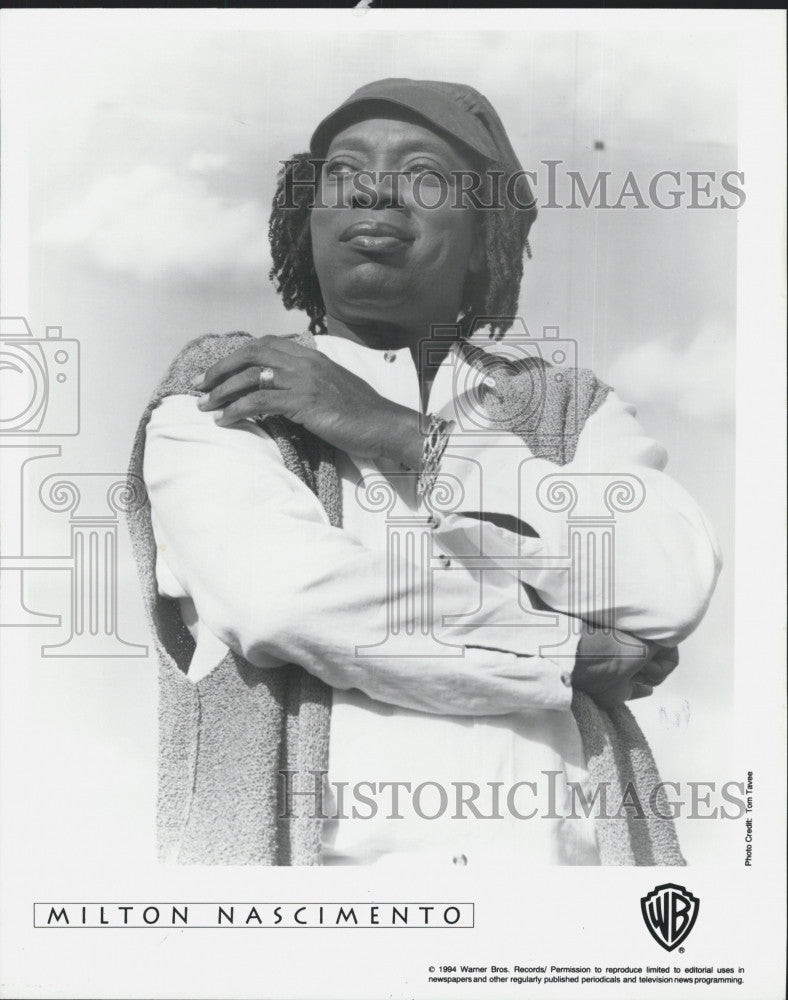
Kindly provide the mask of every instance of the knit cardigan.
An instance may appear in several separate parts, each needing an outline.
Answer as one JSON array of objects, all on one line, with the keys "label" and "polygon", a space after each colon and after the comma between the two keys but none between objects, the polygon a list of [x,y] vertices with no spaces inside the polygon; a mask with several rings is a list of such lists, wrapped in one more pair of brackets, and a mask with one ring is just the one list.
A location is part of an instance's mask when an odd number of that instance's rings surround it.
[{"label": "knit cardigan", "polygon": [[[177,601],[159,595],[156,578],[156,547],[149,503],[129,513],[129,530],[159,662],[158,854],[161,861],[207,864],[309,865],[321,864],[321,821],[310,797],[295,798],[286,816],[282,770],[294,771],[299,790],[313,787],[314,777],[327,774],[332,689],[295,663],[271,669],[256,668],[232,649],[209,674],[194,684],[186,676],[196,643],[180,618]],[[619,811],[595,823],[602,865],[684,865],[672,820],[654,814],[670,815],[655,762],[641,730],[627,706],[603,710],[581,691],[573,691],[572,708],[580,732],[592,787],[605,782],[608,803]],[[562,380],[542,377],[550,368],[538,362],[505,377],[496,374],[496,393],[483,400],[488,413],[501,428],[521,435],[533,454],[561,466],[572,459],[584,421],[600,406],[609,390],[588,369],[565,373]],[[316,494],[334,527],[342,527],[342,491],[332,448],[304,429],[281,417],[268,417],[262,424],[279,448],[285,466]],[[198,337],[181,351],[156,389],[140,421],[132,452],[129,474],[142,479],[146,428],[153,410],[167,395],[198,394],[192,379],[246,342],[248,333]],[[300,343],[315,347],[312,335],[304,334]]]}]

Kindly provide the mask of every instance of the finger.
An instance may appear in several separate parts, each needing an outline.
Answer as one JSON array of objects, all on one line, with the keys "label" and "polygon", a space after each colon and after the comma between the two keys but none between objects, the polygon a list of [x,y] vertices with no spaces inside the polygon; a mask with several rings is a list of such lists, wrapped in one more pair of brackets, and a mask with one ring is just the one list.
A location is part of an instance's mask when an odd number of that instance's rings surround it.
[{"label": "finger", "polygon": [[633,681],[631,685],[631,691],[627,700],[633,700],[650,696],[653,692],[653,687],[649,684]]},{"label": "finger", "polygon": [[213,410],[226,407],[231,403],[245,396],[262,391],[274,391],[290,387],[282,381],[287,377],[285,371],[274,371],[274,380],[262,389],[260,381],[261,367],[255,366],[246,369],[218,384],[209,392],[203,393],[198,402],[199,410]]},{"label": "finger", "polygon": [[202,377],[197,377],[192,384],[208,393],[218,384],[246,368],[267,366],[276,367],[275,360],[281,356],[282,352],[277,345],[278,337],[264,337],[257,340],[251,340],[245,345],[218,361],[205,371]]},{"label": "finger", "polygon": [[311,356],[314,351],[310,348],[306,347],[297,341],[298,334],[289,334],[287,335],[279,335],[266,338],[260,338],[266,340],[266,344],[276,350],[294,357],[305,356]]},{"label": "finger", "polygon": [[658,656],[652,659],[649,663],[645,664],[641,670],[637,672],[637,679],[641,680],[646,683],[655,686],[663,682],[672,672],[678,664],[679,660],[677,653],[673,654],[672,653],[664,656]]},{"label": "finger", "polygon": [[645,644],[647,652],[646,657],[649,661],[655,659],[664,659],[668,660],[672,659],[677,665],[679,654],[677,646],[666,646],[650,640],[640,640]]},{"label": "finger", "polygon": [[668,646],[660,646],[656,659],[662,660],[666,663],[672,663],[674,667],[678,665],[680,656],[678,646],[666,647]]},{"label": "finger", "polygon": [[282,414],[286,409],[285,397],[290,397],[290,392],[286,390],[275,392],[265,390],[244,396],[222,409],[214,412],[214,421],[221,426],[229,426],[245,419],[253,419],[260,416]]},{"label": "finger", "polygon": [[635,636],[623,633],[622,637],[627,647],[630,647],[623,655],[628,659],[638,660],[645,663],[653,654],[654,644],[648,641]]}]

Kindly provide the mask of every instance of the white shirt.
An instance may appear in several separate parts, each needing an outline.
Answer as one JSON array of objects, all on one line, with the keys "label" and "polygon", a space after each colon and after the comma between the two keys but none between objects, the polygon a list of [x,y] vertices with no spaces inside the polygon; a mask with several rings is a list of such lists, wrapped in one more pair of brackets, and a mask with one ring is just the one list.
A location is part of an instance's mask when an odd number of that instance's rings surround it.
[{"label": "white shirt", "polygon": [[[261,669],[295,661],[333,687],[328,787],[344,786],[344,817],[324,822],[325,863],[363,863],[421,858],[474,860],[508,851],[535,863],[597,863],[593,824],[576,820],[518,818],[502,807],[503,819],[476,820],[470,807],[454,808],[457,782],[477,784],[479,811],[489,813],[490,783],[536,782],[542,806],[547,772],[560,772],[559,802],[569,781],[587,781],[579,734],[571,712],[571,674],[578,635],[565,615],[529,616],[522,579],[558,612],[583,613],[595,600],[585,576],[570,592],[565,567],[470,569],[462,562],[475,555],[567,556],[567,514],[546,509],[536,493],[543,476],[612,473],[638,476],[645,494],[641,505],[616,521],[615,592],[608,596],[618,629],[668,644],[678,643],[697,625],[708,603],[720,568],[719,549],[702,511],[679,485],[664,474],[665,451],[642,431],[633,409],[611,393],[582,430],[573,462],[560,468],[536,457],[514,435],[469,435],[459,418],[440,469],[464,490],[463,510],[513,514],[529,523],[539,537],[526,538],[451,511],[430,531],[420,527],[414,476],[342,453],[337,456],[343,495],[343,528],[333,528],[314,493],[285,467],[275,442],[255,423],[220,428],[191,396],[169,396],[155,409],[148,426],[144,473],[151,500],[160,593],[180,601],[181,613],[198,644],[187,676],[197,682],[222,660],[229,645]],[[418,377],[409,349],[382,352],[325,334],[315,339],[319,350],[369,383],[379,394],[411,409],[420,409]],[[401,545],[408,535],[430,539],[430,555],[445,554],[431,575],[405,582],[390,571],[402,562],[388,552],[392,527]],[[453,349],[438,369],[427,410],[458,418],[464,361]],[[428,816],[440,810],[439,786],[451,799],[441,817],[430,820],[416,814],[410,792],[400,789],[400,819],[389,818],[392,790],[380,782],[429,783],[418,806]],[[365,817],[373,810],[352,793],[364,782],[375,783],[373,818],[352,818],[353,805]],[[404,615],[396,646],[386,645],[391,609]],[[538,803],[524,788],[516,807],[526,814]]]}]

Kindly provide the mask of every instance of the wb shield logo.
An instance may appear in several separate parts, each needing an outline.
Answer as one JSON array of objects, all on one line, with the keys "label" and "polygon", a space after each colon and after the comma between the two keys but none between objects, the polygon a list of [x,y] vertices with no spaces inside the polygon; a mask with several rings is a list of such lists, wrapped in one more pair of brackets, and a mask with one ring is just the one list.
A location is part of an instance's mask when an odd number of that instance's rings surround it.
[{"label": "wb shield logo", "polygon": [[672,951],[686,939],[694,926],[699,910],[699,899],[682,886],[669,883],[658,886],[641,899],[641,908],[644,920],[652,937],[667,951]]}]

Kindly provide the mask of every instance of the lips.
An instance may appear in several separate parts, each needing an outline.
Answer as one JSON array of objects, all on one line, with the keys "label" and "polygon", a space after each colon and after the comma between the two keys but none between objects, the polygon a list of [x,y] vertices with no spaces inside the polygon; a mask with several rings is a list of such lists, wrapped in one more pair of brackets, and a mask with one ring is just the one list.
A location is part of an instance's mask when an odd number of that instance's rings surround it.
[{"label": "lips", "polygon": [[339,238],[341,243],[345,243],[362,250],[384,252],[398,249],[411,242],[415,239],[414,234],[407,228],[387,222],[375,220],[364,220],[352,224],[343,231]]}]

